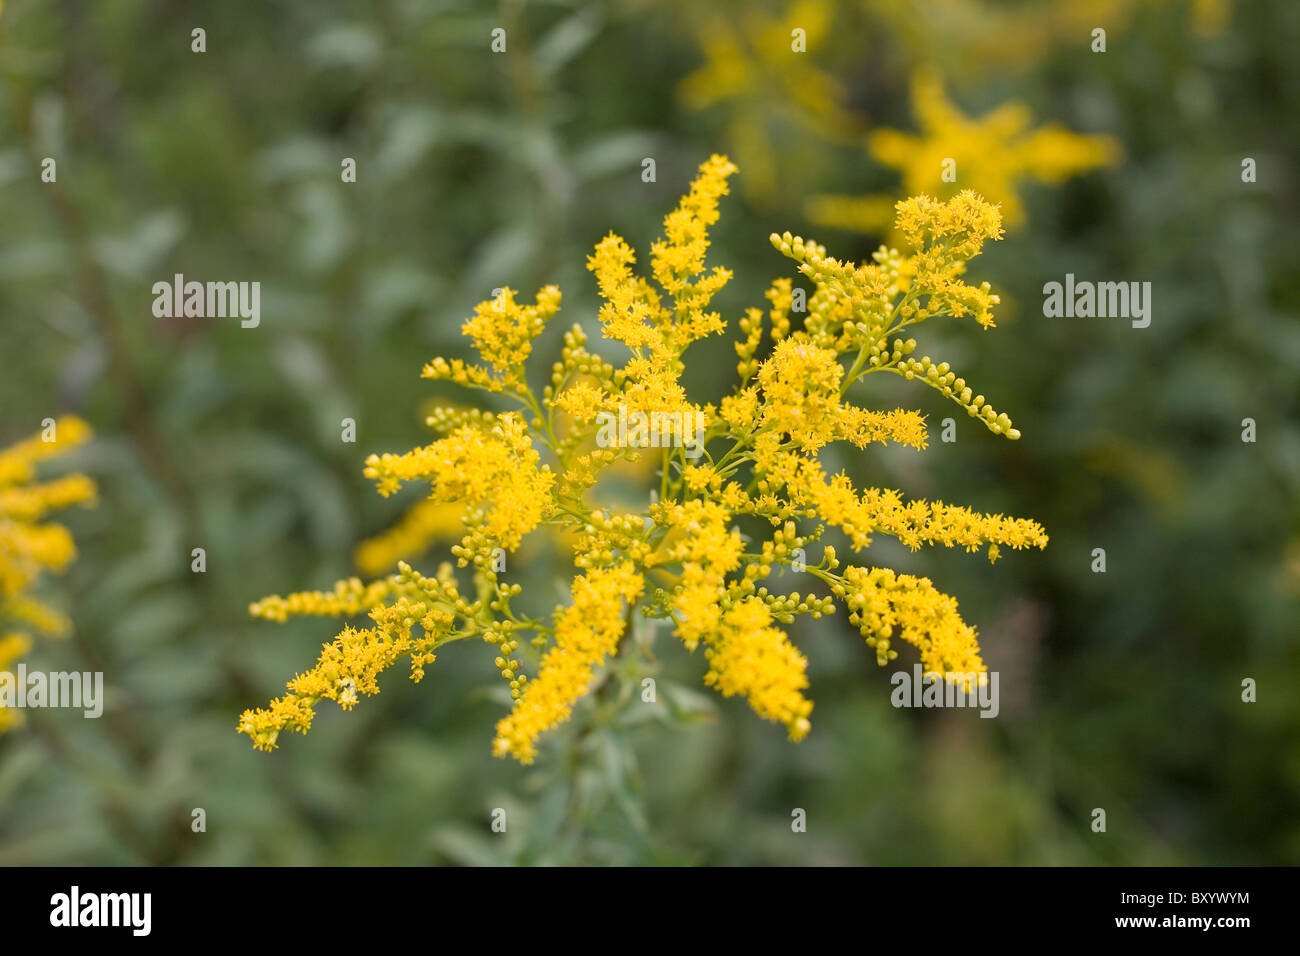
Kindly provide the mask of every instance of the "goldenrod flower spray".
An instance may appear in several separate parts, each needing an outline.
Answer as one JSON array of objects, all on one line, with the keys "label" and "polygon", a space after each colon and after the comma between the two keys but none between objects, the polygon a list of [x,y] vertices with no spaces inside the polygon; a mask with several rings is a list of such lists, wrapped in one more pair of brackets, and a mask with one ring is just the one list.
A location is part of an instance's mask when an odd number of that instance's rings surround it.
[{"label": "goldenrod flower spray", "polygon": [[[925,669],[968,684],[985,672],[975,630],[929,579],[844,561],[829,543],[814,566],[798,558],[832,528],[841,534],[855,562],[877,533],[893,536],[912,549],[936,544],[999,557],[1001,548],[1045,548],[1048,539],[1039,523],[909,498],[892,489],[855,488],[846,474],[827,474],[818,452],[836,442],[927,447],[925,419],[915,410],[876,410],[853,404],[849,393],[871,374],[891,374],[935,388],[996,434],[1017,440],[1020,431],[944,362],[918,357],[909,329],[939,317],[970,318],[984,330],[993,327],[997,294],[964,280],[967,263],[1003,232],[999,208],[966,191],[945,202],[922,195],[896,204],[896,228],[910,252],[882,248],[864,265],[837,260],[816,242],[787,234],[770,239],[812,285],[801,329],[791,320],[796,291],[790,278],[778,278],[765,293],[768,309],[750,308],[739,321],[738,384],[717,406],[693,402],[681,381],[691,343],[724,331],[725,321],[709,304],[732,273],[705,264],[710,230],[736,167],[724,156],[712,156],[649,249],[650,277],[635,272],[636,253],[614,233],[599,241],[587,263],[603,300],[598,315],[605,337],[625,347],[616,362],[591,351],[581,325],[568,330],[548,385],[537,393],[524,372],[537,336],[561,309],[561,290],[547,285],[528,303],[509,288],[479,306],[463,327],[483,364],[434,359],[423,376],[496,395],[518,407],[501,413],[447,406],[428,418],[439,438],[405,453],[369,456],[364,471],[385,497],[412,481],[428,487],[428,519],[457,508],[464,530],[450,554],[474,579],[467,592],[449,560],[428,577],[403,561],[395,573],[371,582],[349,579],[326,591],[267,598],[251,606],[253,615],[281,622],[291,615],[369,616],[368,627],[344,626],[309,671],[290,680],[286,694],[240,717],[238,727],[260,749],[272,749],[284,729],[306,732],[323,698],[348,708],[377,691],[380,672],[404,659],[417,682],[445,645],[472,638],[487,642],[514,704],[497,725],[493,751],[529,764],[545,731],[566,720],[602,665],[618,652],[633,615],[666,621],[688,651],[703,647],[704,682],[726,696],[744,697],[755,712],[801,740],[811,728],[806,659],[782,628],[799,616],[823,617],[843,604],[881,666],[898,657],[898,641],[915,646]],[[543,528],[571,543],[574,568],[570,600],[547,621],[517,608],[521,587],[504,579],[500,557]],[[659,468],[640,508],[602,503],[600,480],[617,462],[649,460]],[[824,593],[777,593],[770,578],[780,568],[799,566]],[[534,677],[516,654],[524,637],[543,650]],[[770,530],[762,540],[741,534],[741,520]],[[661,427],[609,428],[613,421],[657,422]],[[412,522],[411,540],[421,540],[422,518]]]}]

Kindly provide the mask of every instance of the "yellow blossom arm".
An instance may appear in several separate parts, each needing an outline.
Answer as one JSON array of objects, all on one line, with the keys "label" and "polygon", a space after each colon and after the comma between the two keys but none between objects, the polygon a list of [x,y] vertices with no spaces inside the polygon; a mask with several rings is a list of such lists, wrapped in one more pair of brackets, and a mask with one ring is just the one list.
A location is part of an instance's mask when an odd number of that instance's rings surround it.
[{"label": "yellow blossom arm", "polygon": [[498,723],[493,752],[498,756],[513,756],[522,763],[531,763],[536,756],[536,740],[540,733],[568,719],[574,702],[586,692],[595,668],[616,651],[625,627],[624,603],[635,602],[643,590],[643,579],[628,562],[611,568],[592,570],[575,578],[573,585],[573,604],[558,614],[555,632],[555,644],[544,656],[536,679],[528,682],[510,714]]},{"label": "yellow blossom arm", "polygon": [[706,651],[709,669],[704,678],[706,685],[714,687],[725,696],[740,695],[746,697],[754,711],[762,717],[786,725],[792,740],[801,740],[811,728],[808,718],[813,706],[801,693],[809,685],[805,674],[807,661],[789,641],[783,632],[771,626],[772,616],[768,607],[758,598],[750,598],[731,608],[723,615],[720,632]]},{"label": "yellow blossom arm", "polygon": [[[287,682],[288,693],[271,701],[268,708],[245,711],[240,718],[237,729],[251,738],[256,749],[273,750],[280,732],[286,729],[306,734],[313,720],[315,704],[322,699],[335,700],[345,711],[355,705],[359,694],[373,695],[379,692],[377,676],[402,657],[410,657],[413,681],[422,679],[425,665],[434,661],[434,651],[454,620],[449,612],[403,598],[392,605],[371,609],[374,627],[357,630],[346,626],[331,643],[325,645],[315,667]],[[422,633],[413,633],[417,623]]]},{"label": "yellow blossom arm", "polygon": [[918,648],[925,671],[946,674],[978,674],[987,671],[980,654],[976,630],[961,619],[956,599],[935,589],[930,580],[879,568],[868,569],[848,566],[832,590],[849,607],[851,623],[858,627],[876,653],[880,666],[897,657],[897,651],[892,649],[891,639],[896,636]]}]

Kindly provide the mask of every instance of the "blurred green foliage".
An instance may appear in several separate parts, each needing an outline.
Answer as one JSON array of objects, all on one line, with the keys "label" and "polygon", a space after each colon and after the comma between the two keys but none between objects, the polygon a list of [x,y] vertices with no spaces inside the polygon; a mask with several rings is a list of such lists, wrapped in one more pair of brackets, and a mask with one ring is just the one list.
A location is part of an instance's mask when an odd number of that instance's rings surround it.
[{"label": "blurred green foliage", "polygon": [[[527,771],[488,755],[492,726],[505,705],[488,648],[451,647],[417,687],[397,673],[348,716],[326,707],[312,732],[259,755],[235,731],[235,719],[313,661],[331,622],[257,623],[246,617],[250,600],[351,575],[351,549],[411,502],[380,500],[360,475],[363,456],[422,442],[423,360],[464,354],[459,323],[495,286],[564,288],[563,320],[594,326],[595,292],[584,257],[611,227],[643,249],[703,157],[758,150],[779,189],[729,197],[714,241],[737,276],[717,302],[733,322],[784,266],[765,238],[773,229],[805,233],[806,196],[897,188],[852,139],[821,135],[767,82],[757,97],[693,108],[679,94],[720,22],[742,33],[755,5],[670,3],[256,2],[61,4],[7,0],[0,19],[0,444],[33,432],[44,417],[75,410],[95,426],[97,442],[75,462],[101,483],[100,508],[70,516],[81,557],[49,593],[75,617],[77,637],[34,650],[29,667],[104,670],[110,698],[102,720],[46,710],[0,741],[0,864],[727,863],[835,864],[1300,863],[1300,443],[1297,125],[1299,6],[1286,0],[1226,3],[1223,23],[1204,25],[1204,2],[1098,3],[1112,27],[1107,54],[1089,52],[1089,26],[1044,26],[1043,3],[831,3],[829,30],[805,55],[836,82],[860,127],[911,128],[908,72],[932,58],[955,100],[974,115],[1019,98],[1041,119],[1121,139],[1124,163],[1054,187],[1027,187],[1028,224],[973,264],[1003,296],[997,331],[927,328],[921,351],[943,355],[1015,419],[1024,439],[1004,443],[961,417],[955,445],[938,442],[939,421],[955,411],[934,393],[899,383],[876,397],[930,415],[930,449],[840,454],[854,479],[1040,520],[1053,538],[1047,550],[988,562],[938,550],[913,555],[879,540],[868,559],[931,576],[981,631],[987,664],[1001,673],[1002,716],[891,709],[888,678],[844,621],[805,622],[793,635],[811,661],[814,732],[802,745],[697,686],[704,661],[660,635],[659,703],[616,708],[640,680],[623,665]],[[150,285],[173,275],[262,282],[262,323],[152,318]],[[1154,322],[1042,318],[1041,286],[1065,275],[1154,283]],[[735,361],[727,339],[695,346],[695,386],[709,399],[722,394]],[[526,561],[516,574],[548,591],[571,572],[553,561]],[[832,254],[864,259],[880,238],[823,232]],[[800,5],[758,5],[776,23],[797,21]],[[207,573],[190,573],[190,548],[206,548]],[[342,418],[357,420],[358,444],[339,442]],[[492,28],[507,29],[508,53],[489,52]],[[340,183],[341,158],[357,159],[358,182]],[[57,158],[57,183],[39,181],[44,156]],[[1090,832],[1092,808],[1107,809],[1107,833]],[[1240,181],[1244,156],[1258,161],[1258,183]],[[791,833],[792,809],[808,811],[808,833]],[[207,30],[207,53],[190,52],[192,28]],[[1240,701],[1244,677],[1258,681],[1258,703]],[[657,182],[641,182],[642,158],[656,158]],[[1245,417],[1258,422],[1258,442],[1240,441]],[[507,833],[489,829],[495,807],[507,810]],[[1089,571],[1096,547],[1106,548],[1107,573]],[[191,832],[196,807],[207,811],[207,832]],[[990,21],[1023,27],[989,37]]]}]

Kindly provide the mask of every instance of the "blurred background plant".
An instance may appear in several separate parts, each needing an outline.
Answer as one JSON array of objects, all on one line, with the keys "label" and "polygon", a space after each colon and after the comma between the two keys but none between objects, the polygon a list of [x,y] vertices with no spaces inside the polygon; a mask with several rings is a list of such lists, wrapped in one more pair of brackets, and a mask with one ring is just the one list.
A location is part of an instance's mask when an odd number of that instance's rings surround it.
[{"label": "blurred background plant", "polygon": [[[0,739],[0,863],[1300,863],[1300,653],[1296,639],[1300,592],[1300,349],[1296,156],[1299,7],[1287,1],[1113,0],[1092,3],[880,2],[712,3],[587,2],[167,3],[60,4],[7,0],[0,16],[0,355],[0,446],[37,432],[43,419],[75,411],[97,432],[78,464],[100,484],[100,508],[67,513],[81,556],[57,584],[79,641],[37,643],[28,667],[71,670],[90,656],[106,674],[107,711],[99,721],[43,710]],[[791,630],[808,653],[818,730],[802,745],[695,686],[705,662],[664,646],[658,705],[591,715],[594,731],[557,737],[530,771],[492,758],[481,731],[503,712],[498,677],[484,655],[448,655],[420,686],[398,677],[346,718],[325,709],[312,733],[269,755],[253,753],[230,716],[263,701],[320,648],[319,621],[272,627],[246,617],[250,600],[359,573],[385,560],[373,538],[406,518],[433,545],[438,516],[372,494],[361,472],[364,455],[425,441],[421,402],[445,393],[417,378],[428,357],[464,355],[459,324],[495,288],[564,287],[566,316],[595,329],[596,296],[584,256],[610,228],[643,247],[703,156],[730,151],[744,170],[713,239],[738,277],[716,302],[733,322],[779,259],[763,237],[789,228],[864,259],[886,236],[809,225],[811,196],[901,196],[898,171],[862,149],[878,131],[925,132],[911,83],[927,67],[963,117],[986,117],[1015,101],[1040,125],[1111,138],[1123,150],[1061,182],[1015,184],[1025,224],[986,252],[980,268],[1002,297],[996,338],[952,325],[933,347],[996,392],[1026,438],[1007,444],[958,415],[956,443],[841,457],[854,480],[938,498],[957,486],[971,508],[1035,515],[1053,538],[1046,553],[998,561],[872,545],[880,564],[941,579],[980,630],[986,663],[1001,674],[1001,715],[891,709],[888,683],[842,617]],[[1041,286],[1065,275],[1153,282],[1154,322],[1042,318]],[[174,275],[262,282],[262,322],[152,318],[150,286]],[[511,562],[524,587],[569,580],[570,570],[543,552]],[[919,407],[937,436],[945,400],[880,389],[879,406]],[[727,339],[699,344],[698,368],[733,368]],[[691,733],[643,733],[616,712]],[[1092,808],[1108,810],[1107,833],[1090,832]],[[808,833],[791,833],[792,809],[808,811]],[[1107,53],[1090,51],[1093,28],[1108,29]],[[357,160],[357,182],[339,181],[344,157]],[[1258,681],[1258,703],[1241,702],[1245,677]],[[356,444],[340,441],[342,418],[356,420]],[[1256,420],[1258,442],[1242,443],[1242,418]],[[57,182],[40,181],[43,158],[57,160]],[[206,29],[206,53],[190,52],[193,28]],[[638,676],[614,671],[614,688],[631,691]],[[206,549],[206,573],[190,571],[194,547]],[[789,49],[793,29],[806,30],[807,53]],[[1091,572],[1094,548],[1106,549],[1107,573]],[[507,30],[507,52],[489,50],[496,27]],[[508,811],[504,835],[489,828],[496,807]],[[1256,160],[1258,182],[1242,182],[1243,158]],[[716,375],[693,384],[720,395]]]}]

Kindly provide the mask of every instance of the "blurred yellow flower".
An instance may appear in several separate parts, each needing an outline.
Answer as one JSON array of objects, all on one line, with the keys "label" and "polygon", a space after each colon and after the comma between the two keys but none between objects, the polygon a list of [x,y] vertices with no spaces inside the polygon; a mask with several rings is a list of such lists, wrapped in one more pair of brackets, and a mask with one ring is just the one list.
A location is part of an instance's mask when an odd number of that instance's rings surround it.
[{"label": "blurred yellow flower", "polygon": [[[43,520],[49,513],[75,505],[93,505],[97,487],[89,477],[76,473],[42,483],[35,480],[38,463],[64,455],[90,439],[90,427],[81,419],[71,416],[48,422],[39,434],[0,451],[0,670],[6,670],[31,649],[31,634],[62,638],[72,629],[67,617],[30,594],[43,572],[62,572],[77,555],[71,532],[63,525]],[[21,722],[21,712],[0,705],[0,732]]]},{"label": "blurred yellow flower", "polygon": [[777,193],[778,170],[775,161],[782,124],[830,141],[846,141],[861,125],[841,104],[845,96],[837,79],[817,66],[814,52],[825,43],[835,23],[835,4],[827,0],[794,0],[783,17],[775,17],[746,4],[724,12],[705,6],[693,6],[683,14],[707,62],[681,80],[677,95],[688,109],[701,110],[719,105],[726,110],[727,137],[747,172],[746,193],[756,200],[767,200]]},{"label": "blurred yellow flower", "polygon": [[594,669],[616,652],[625,627],[623,606],[638,599],[643,589],[643,578],[628,562],[608,568],[595,569],[574,579],[573,604],[559,613],[555,629],[555,644],[543,657],[538,678],[528,684],[512,712],[498,723],[494,751],[497,756],[512,755],[524,763],[531,762],[536,753],[535,740],[542,732],[568,718],[573,703],[585,693],[594,675]]},{"label": "blurred yellow flower", "polygon": [[[908,195],[931,194],[942,198],[970,189],[1001,205],[1002,218],[1011,229],[1023,224],[1025,215],[1018,191],[1026,181],[1055,184],[1085,172],[1117,162],[1120,156],[1119,142],[1108,136],[1074,134],[1056,123],[1032,128],[1032,116],[1025,105],[1011,101],[978,119],[967,118],[947,99],[938,75],[931,70],[918,70],[912,81],[912,100],[919,131],[917,135],[890,129],[874,130],[867,138],[867,151],[875,160],[900,172],[903,189]],[[806,209],[810,219],[824,226],[877,234],[888,226],[893,205],[886,196],[823,196],[811,198]]]}]

